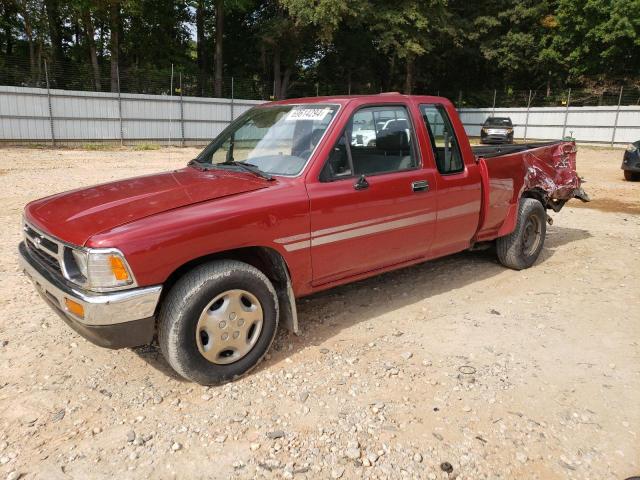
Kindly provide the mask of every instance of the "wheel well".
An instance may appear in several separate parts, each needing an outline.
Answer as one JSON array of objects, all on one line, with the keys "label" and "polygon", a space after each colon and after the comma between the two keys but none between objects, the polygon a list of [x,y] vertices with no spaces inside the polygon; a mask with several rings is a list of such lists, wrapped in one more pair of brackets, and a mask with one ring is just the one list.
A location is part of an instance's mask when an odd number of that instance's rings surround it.
[{"label": "wheel well", "polygon": [[277,293],[279,301],[282,323],[295,333],[298,333],[297,314],[295,306],[295,300],[289,270],[285,260],[280,253],[271,248],[254,246],[225,251],[203,256],[189,261],[172,272],[164,283],[161,297],[158,305],[160,305],[175,283],[184,275],[195,267],[204,263],[217,260],[227,259],[240,261],[253,266],[265,274],[272,283]]},{"label": "wheel well", "polygon": [[543,191],[539,189],[531,189],[533,190],[528,190],[524,192],[523,191],[522,198],[531,198],[537,200],[544,206],[546,206],[547,198],[546,193]]},{"label": "wheel well", "polygon": [[557,200],[549,198],[549,195],[542,189],[537,188],[523,192],[522,198],[531,198],[537,200],[542,204],[545,209],[553,209],[556,213],[560,211],[566,202],[566,200]]},{"label": "wheel well", "polygon": [[230,250],[207,255],[191,260],[178,268],[171,273],[163,285],[163,295],[170,290],[173,286],[182,276],[195,267],[204,263],[216,260],[227,259],[240,261],[251,265],[263,272],[272,282],[286,282],[286,277],[288,273],[288,269],[285,261],[277,251],[267,247],[248,247],[238,249]]}]

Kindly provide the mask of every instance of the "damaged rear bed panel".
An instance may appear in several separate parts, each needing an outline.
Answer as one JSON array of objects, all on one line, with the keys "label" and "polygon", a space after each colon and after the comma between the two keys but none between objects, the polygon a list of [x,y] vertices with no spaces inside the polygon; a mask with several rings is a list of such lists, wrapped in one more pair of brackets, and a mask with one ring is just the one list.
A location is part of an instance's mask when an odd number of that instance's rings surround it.
[{"label": "damaged rear bed panel", "polygon": [[522,151],[486,158],[479,156],[477,160],[482,173],[483,205],[476,241],[490,240],[511,233],[515,227],[519,200],[523,197],[531,197],[540,200],[546,208],[559,211],[570,198],[578,198],[584,201],[590,200],[581,188],[581,180],[576,171],[576,146],[574,142],[557,142]]}]

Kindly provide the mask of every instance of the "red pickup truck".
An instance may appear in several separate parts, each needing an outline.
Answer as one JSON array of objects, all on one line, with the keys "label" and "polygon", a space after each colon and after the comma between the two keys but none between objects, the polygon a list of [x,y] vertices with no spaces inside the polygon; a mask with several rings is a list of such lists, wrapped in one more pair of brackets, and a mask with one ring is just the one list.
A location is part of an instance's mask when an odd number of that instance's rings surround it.
[{"label": "red pickup truck", "polygon": [[29,203],[24,212],[24,240],[19,247],[21,265],[47,303],[76,331],[98,345],[113,348],[138,346],[157,341],[169,364],[182,376],[203,384],[216,384],[237,378],[255,366],[268,350],[280,323],[297,332],[296,298],[384,272],[494,242],[500,263],[517,270],[532,266],[544,245],[548,208],[558,212],[571,197],[588,201],[575,170],[576,146],[571,142],[472,148],[454,106],[445,98],[392,93],[369,96],[327,97],[287,100],[258,106],[239,117],[183,169],[63,193]]}]

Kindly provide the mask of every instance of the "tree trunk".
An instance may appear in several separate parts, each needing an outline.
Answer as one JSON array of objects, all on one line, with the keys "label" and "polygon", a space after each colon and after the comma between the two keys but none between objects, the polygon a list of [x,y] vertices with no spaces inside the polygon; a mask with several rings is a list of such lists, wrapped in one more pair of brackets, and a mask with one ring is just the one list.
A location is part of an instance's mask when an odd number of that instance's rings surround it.
[{"label": "tree trunk", "polygon": [[273,96],[275,101],[280,99],[281,83],[281,54],[279,46],[276,45],[274,51],[273,66],[274,88]]},{"label": "tree trunk", "polygon": [[98,62],[95,38],[94,39],[95,31],[90,11],[85,8],[82,12],[82,21],[85,37],[89,51],[94,80],[94,86],[96,91],[101,91],[100,71]]},{"label": "tree trunk", "polygon": [[220,98],[222,97],[223,78],[223,46],[224,24],[224,4],[223,0],[216,0],[215,4],[216,26],[215,55],[215,65],[214,88],[214,96]]},{"label": "tree trunk", "polygon": [[53,77],[56,81],[58,87],[64,87],[64,75],[64,61],[63,40],[62,27],[57,0],[46,0],[45,5],[49,29],[49,35],[52,47],[53,71]]},{"label": "tree trunk", "polygon": [[15,12],[12,7],[12,4],[9,2],[4,9],[4,22],[5,26],[6,46],[6,56],[10,57],[13,52],[13,38],[11,24],[11,17]]},{"label": "tree trunk", "polygon": [[25,33],[27,37],[29,52],[30,78],[30,82],[33,86],[36,76],[36,66],[35,49],[35,45],[33,37],[33,31],[31,23],[31,17],[30,17],[27,5],[23,2],[19,3],[20,12],[22,16],[23,20]]},{"label": "tree trunk", "polygon": [[547,79],[546,92],[546,97],[549,97],[551,94],[551,72],[549,71]]},{"label": "tree trunk", "polygon": [[204,23],[205,17],[205,4],[204,0],[198,0],[196,10],[196,22],[197,36],[196,34],[197,47],[196,51],[197,55],[198,77],[198,89],[201,96],[205,96],[206,78],[206,74],[207,70],[205,48],[205,27]]},{"label": "tree trunk", "polygon": [[413,56],[408,56],[406,59],[406,71],[404,92],[407,96],[412,94],[414,79],[414,67],[415,65]]},{"label": "tree trunk", "polygon": [[290,80],[291,72],[292,74],[291,68],[287,67],[284,72],[281,82],[280,86],[279,99],[286,99],[288,91]]},{"label": "tree trunk", "polygon": [[390,91],[393,89],[392,86],[393,78],[395,77],[396,63],[396,59],[395,55],[391,57],[389,71],[389,75],[384,78],[383,83],[385,92],[386,91]]},{"label": "tree trunk", "polygon": [[42,53],[42,45],[41,41],[38,41],[37,46],[36,53],[37,51],[37,77],[36,84],[37,86],[41,86],[42,80],[42,74],[43,76],[42,69],[43,62]]},{"label": "tree trunk", "polygon": [[120,37],[120,5],[119,0],[110,0],[110,51],[111,59],[110,64],[111,84],[110,86],[111,92],[118,92],[119,87],[118,83],[119,69]]}]

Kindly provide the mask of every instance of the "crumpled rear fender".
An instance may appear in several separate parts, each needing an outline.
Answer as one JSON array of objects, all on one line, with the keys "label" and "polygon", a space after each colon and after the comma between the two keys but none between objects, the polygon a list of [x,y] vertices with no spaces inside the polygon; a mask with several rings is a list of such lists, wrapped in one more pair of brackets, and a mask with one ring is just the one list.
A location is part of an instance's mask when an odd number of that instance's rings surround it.
[{"label": "crumpled rear fender", "polygon": [[483,201],[478,230],[472,242],[490,240],[511,233],[515,227],[521,198],[536,198],[548,209],[559,211],[569,199],[578,198],[584,202],[591,200],[582,188],[582,180],[576,172],[576,146],[574,142],[558,142],[523,151],[510,153],[489,158],[478,158],[483,184]]},{"label": "crumpled rear fender", "polygon": [[574,197],[586,202],[591,200],[582,188],[582,180],[576,172],[576,157],[577,149],[574,142],[563,142],[552,146],[548,149],[535,149],[523,153],[523,160],[525,167],[525,176],[521,196],[538,198],[546,208],[550,208],[558,212],[566,202]]}]

